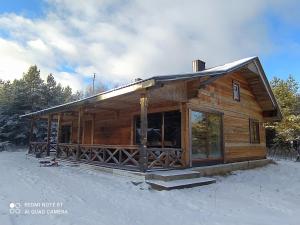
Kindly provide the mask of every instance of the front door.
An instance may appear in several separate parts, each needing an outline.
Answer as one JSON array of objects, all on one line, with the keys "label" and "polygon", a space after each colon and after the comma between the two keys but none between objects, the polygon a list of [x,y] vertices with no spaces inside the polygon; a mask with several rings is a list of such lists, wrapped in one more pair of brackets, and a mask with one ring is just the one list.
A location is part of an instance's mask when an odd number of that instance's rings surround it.
[{"label": "front door", "polygon": [[223,144],[222,137],[222,114],[204,112],[196,111],[191,111],[190,117],[191,119],[191,154],[192,166],[197,166],[201,165],[214,164],[220,162],[222,162],[223,158],[223,152],[222,148]]}]

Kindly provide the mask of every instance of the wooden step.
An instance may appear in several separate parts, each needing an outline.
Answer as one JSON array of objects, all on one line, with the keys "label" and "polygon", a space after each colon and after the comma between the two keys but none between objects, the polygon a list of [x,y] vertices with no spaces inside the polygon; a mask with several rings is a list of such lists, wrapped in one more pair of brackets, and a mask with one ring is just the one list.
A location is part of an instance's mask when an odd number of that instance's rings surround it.
[{"label": "wooden step", "polygon": [[167,181],[157,180],[146,180],[146,184],[147,182],[153,189],[160,190],[167,190],[178,189],[189,188],[199,186],[208,185],[216,182],[216,180],[211,178],[201,177],[199,178],[184,179],[178,180]]},{"label": "wooden step", "polygon": [[190,179],[202,177],[200,173],[196,171],[186,170],[171,170],[169,171],[156,171],[151,173],[150,179],[154,180],[169,181],[185,179]]}]

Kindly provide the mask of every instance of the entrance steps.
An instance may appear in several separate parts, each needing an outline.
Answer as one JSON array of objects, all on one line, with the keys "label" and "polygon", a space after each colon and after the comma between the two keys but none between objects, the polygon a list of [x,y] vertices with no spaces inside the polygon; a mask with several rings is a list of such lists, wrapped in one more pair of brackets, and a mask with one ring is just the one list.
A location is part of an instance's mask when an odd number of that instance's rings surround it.
[{"label": "entrance steps", "polygon": [[216,182],[216,180],[212,178],[203,177],[202,178],[201,173],[195,171],[187,170],[173,170],[169,171],[160,171],[152,172],[148,179],[146,181],[153,189],[160,190],[165,190],[180,189],[206,185],[211,184]]}]

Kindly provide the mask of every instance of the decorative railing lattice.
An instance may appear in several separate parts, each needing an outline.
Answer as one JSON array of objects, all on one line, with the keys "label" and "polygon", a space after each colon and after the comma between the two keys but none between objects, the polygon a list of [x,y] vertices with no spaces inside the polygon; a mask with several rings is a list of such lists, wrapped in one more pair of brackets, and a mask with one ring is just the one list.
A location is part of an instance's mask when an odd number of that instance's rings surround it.
[{"label": "decorative railing lattice", "polygon": [[147,148],[147,152],[148,166],[149,169],[162,168],[178,168],[183,166],[182,159],[182,149],[176,148]]},{"label": "decorative railing lattice", "polygon": [[47,142],[30,142],[29,146],[29,150],[28,152],[29,154],[33,154],[35,155],[37,154],[42,155],[46,154],[47,150]]},{"label": "decorative railing lattice", "polygon": [[57,153],[57,157],[60,158],[65,159],[76,160],[76,154],[78,147],[78,145],[76,144],[72,144],[60,143],[56,146],[58,146]]},{"label": "decorative railing lattice", "polygon": [[124,167],[128,166],[133,167],[138,167],[139,165],[139,151],[138,146],[125,146],[105,145],[80,145],[80,155],[79,160],[84,161],[100,164],[107,165],[115,165],[119,167]]},{"label": "decorative railing lattice", "polygon": [[[116,145],[88,145],[84,144],[80,145],[74,144],[61,143],[57,144],[50,144],[50,149],[56,150],[56,154],[58,158],[70,160],[76,160],[77,152],[79,146],[80,152],[79,150],[78,161],[83,162],[90,163],[100,165],[105,165],[113,167],[138,169],[140,165],[139,163],[140,151],[139,146],[131,145],[126,146]],[[160,169],[179,168],[183,166],[182,159],[182,149],[176,148],[147,148],[147,169]],[[34,154],[39,153],[46,154],[47,148],[47,142],[31,142],[29,148],[29,153]]]}]

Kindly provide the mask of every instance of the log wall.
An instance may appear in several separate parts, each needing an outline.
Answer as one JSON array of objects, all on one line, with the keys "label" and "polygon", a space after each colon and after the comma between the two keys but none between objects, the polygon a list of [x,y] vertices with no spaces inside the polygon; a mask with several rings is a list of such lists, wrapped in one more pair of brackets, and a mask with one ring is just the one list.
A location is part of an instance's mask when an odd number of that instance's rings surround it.
[{"label": "log wall", "polygon": [[[248,83],[244,77],[243,79],[243,74],[236,73],[228,75],[218,79],[212,83],[198,90],[197,96],[190,99],[188,104],[189,108],[205,111],[217,111],[223,113],[224,155],[224,162],[228,162],[241,161],[251,159],[260,159],[266,157],[265,130],[263,126],[263,121],[262,110],[251,90]],[[249,118],[258,120],[260,123],[260,144],[250,144],[249,122]],[[240,102],[233,100],[232,81],[238,81],[240,85]],[[188,84],[190,92],[193,92],[194,88],[200,82],[195,82]],[[193,93],[188,94],[193,95]]]},{"label": "log wall", "polygon": [[[84,135],[81,143],[85,144],[89,144],[92,142],[89,140],[93,140],[93,144],[110,145],[134,145],[134,117],[140,115],[139,101],[135,106],[127,109],[121,110],[100,111],[94,113],[94,127],[90,123],[92,116],[87,113],[83,115],[83,121],[81,125],[82,133]],[[148,113],[156,112],[169,111],[173,110],[180,109],[180,103],[169,102],[165,102],[161,102],[158,104],[154,102],[149,104]],[[76,143],[77,137],[77,118],[74,118],[72,122],[72,143]],[[94,132],[94,138],[90,137]],[[90,131],[93,127],[94,131]]]}]

